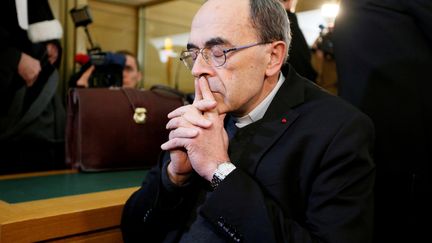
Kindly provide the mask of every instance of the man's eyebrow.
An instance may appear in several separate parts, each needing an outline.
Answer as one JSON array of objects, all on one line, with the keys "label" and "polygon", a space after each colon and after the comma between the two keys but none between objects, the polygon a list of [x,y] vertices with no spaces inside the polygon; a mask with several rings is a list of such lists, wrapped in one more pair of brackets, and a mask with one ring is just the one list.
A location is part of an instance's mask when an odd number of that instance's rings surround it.
[{"label": "man's eyebrow", "polygon": [[220,37],[216,37],[214,38],[209,39],[211,40],[206,41],[205,45],[206,47],[218,45],[227,44],[228,42],[228,41]]},{"label": "man's eyebrow", "polygon": [[[214,37],[216,38],[211,38],[211,39],[205,42],[205,47],[209,47],[217,45],[228,44],[230,42],[220,37]],[[194,44],[190,43],[187,44],[187,49],[199,49],[199,47]]]},{"label": "man's eyebrow", "polygon": [[188,42],[187,47],[188,50],[193,49],[199,49],[197,46],[191,43],[189,43]]}]

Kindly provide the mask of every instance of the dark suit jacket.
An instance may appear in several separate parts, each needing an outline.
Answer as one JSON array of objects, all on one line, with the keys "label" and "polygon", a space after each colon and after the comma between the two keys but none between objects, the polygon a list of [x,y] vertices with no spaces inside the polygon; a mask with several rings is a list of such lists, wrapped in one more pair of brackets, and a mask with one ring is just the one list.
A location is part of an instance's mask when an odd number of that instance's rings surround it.
[{"label": "dark suit jacket", "polygon": [[334,40],[335,54],[340,87],[340,95],[358,107],[373,119],[376,130],[375,162],[377,166],[376,189],[376,222],[377,242],[421,242],[424,237],[430,238],[429,233],[432,214],[432,162],[432,94],[432,1],[424,0],[351,0],[342,2],[342,11],[335,24]]},{"label": "dark suit jacket", "polygon": [[[306,242],[361,243],[370,242],[372,230],[374,167],[371,158],[371,150],[373,135],[373,127],[371,122],[366,116],[338,98],[328,94],[309,81],[301,77],[291,68],[285,82],[281,87],[271,104],[251,140],[242,153],[239,161],[232,161],[237,167],[219,186],[202,205],[200,213],[226,241],[263,242]],[[196,194],[206,188],[206,182],[200,181],[170,192],[161,185],[161,164],[149,173],[141,189],[134,193],[127,202],[123,212],[122,227],[125,241],[157,242],[169,237],[168,242],[175,242],[196,206]]]}]

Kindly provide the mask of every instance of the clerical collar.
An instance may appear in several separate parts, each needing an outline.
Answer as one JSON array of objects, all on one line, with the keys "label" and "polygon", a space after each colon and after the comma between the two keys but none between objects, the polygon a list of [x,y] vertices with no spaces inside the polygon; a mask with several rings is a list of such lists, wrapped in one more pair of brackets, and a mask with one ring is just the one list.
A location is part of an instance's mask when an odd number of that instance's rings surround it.
[{"label": "clerical collar", "polygon": [[269,106],[271,102],[285,80],[285,79],[284,75],[280,71],[279,79],[276,85],[273,89],[264,100],[247,115],[244,116],[239,118],[235,117],[232,117],[237,121],[235,125],[239,128],[241,128],[259,120],[263,117]]}]

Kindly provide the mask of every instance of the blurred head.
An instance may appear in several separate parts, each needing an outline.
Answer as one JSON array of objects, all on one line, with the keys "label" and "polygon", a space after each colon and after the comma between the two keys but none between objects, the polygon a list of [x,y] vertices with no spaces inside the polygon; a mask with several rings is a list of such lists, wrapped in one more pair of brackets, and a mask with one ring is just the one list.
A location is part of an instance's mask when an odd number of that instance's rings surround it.
[{"label": "blurred head", "polygon": [[137,59],[131,52],[125,51],[119,51],[116,53],[125,55],[126,59],[125,68],[124,66],[123,73],[123,87],[133,88],[137,87],[140,80],[141,80],[142,76]]},{"label": "blurred head", "polygon": [[242,116],[247,114],[255,108],[270,92],[277,83],[281,66],[286,58],[289,44],[289,25],[285,10],[278,0],[209,0],[203,5],[195,16],[192,24],[189,42],[187,47],[189,56],[191,70],[196,82],[202,75],[207,79],[211,90],[218,104],[217,108],[220,113],[230,112],[237,116]]}]

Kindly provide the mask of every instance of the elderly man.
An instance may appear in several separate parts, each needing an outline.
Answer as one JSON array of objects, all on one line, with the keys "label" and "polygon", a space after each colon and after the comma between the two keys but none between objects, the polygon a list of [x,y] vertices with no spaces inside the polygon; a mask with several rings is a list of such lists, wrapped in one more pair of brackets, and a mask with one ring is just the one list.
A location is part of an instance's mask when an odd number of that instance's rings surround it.
[{"label": "elderly man", "polygon": [[286,59],[289,42],[289,25],[285,10],[278,0],[209,0],[203,5],[194,18],[187,50],[181,54],[182,61],[190,68],[195,79],[195,100],[193,104],[178,108],[169,114],[167,128],[171,130],[169,140],[161,146],[166,151],[159,164],[149,172],[141,188],[130,197],[123,210],[122,229],[125,242],[306,242],[361,243],[370,242],[372,233],[374,168],[370,153],[373,136],[372,122],[363,114],[338,98],[330,95],[299,75],[291,68],[284,75],[279,70]]}]

